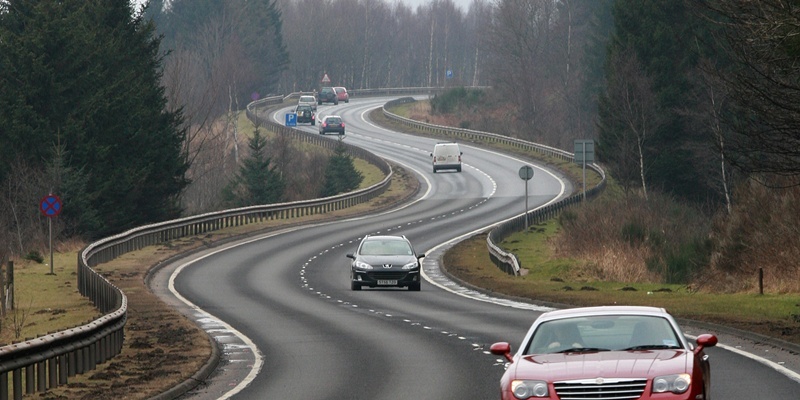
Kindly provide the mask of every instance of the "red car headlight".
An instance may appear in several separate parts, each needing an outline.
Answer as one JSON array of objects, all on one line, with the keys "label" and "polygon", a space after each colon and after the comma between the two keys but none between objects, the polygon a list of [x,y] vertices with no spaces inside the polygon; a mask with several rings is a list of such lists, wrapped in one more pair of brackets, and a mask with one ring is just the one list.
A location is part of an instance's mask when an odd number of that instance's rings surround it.
[{"label": "red car headlight", "polygon": [[674,375],[658,376],[653,381],[652,393],[664,393],[668,392],[677,393],[684,393],[689,389],[691,382],[691,376],[687,374],[676,374]]},{"label": "red car headlight", "polygon": [[549,397],[549,393],[547,383],[543,381],[529,380],[514,380],[511,384],[511,388],[514,395],[517,399],[523,400],[531,398],[542,398]]}]

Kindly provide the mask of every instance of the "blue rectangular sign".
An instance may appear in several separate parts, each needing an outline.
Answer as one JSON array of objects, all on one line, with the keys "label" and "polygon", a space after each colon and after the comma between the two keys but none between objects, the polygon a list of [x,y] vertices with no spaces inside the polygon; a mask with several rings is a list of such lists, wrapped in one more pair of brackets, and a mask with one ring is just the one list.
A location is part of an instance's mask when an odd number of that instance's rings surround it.
[{"label": "blue rectangular sign", "polygon": [[285,126],[287,126],[292,127],[297,126],[297,114],[295,113],[287,113],[285,116]]}]

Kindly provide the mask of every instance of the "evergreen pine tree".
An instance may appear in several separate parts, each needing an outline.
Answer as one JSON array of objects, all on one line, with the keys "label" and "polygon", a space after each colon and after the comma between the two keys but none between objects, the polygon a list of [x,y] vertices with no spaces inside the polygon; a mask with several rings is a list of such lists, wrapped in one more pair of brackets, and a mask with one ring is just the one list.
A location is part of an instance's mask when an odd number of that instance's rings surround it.
[{"label": "evergreen pine tree", "polygon": [[[608,60],[615,59],[611,55],[632,52],[641,65],[643,72],[653,83],[652,88],[656,96],[662,122],[654,132],[650,132],[644,151],[648,183],[685,199],[706,201],[712,191],[696,172],[697,165],[691,149],[696,147],[701,139],[677,110],[691,106],[687,104],[691,89],[689,74],[694,73],[699,54],[695,33],[698,22],[682,1],[656,0],[643,2],[638,0],[616,0],[613,8],[614,28],[608,50]],[[617,147],[611,143],[616,137],[624,136],[618,131],[626,128],[614,125],[607,97],[601,96],[599,103],[600,144],[598,150],[601,157],[614,157],[608,150]],[[611,76],[615,70],[606,65],[607,81],[628,78]]]},{"label": "evergreen pine tree", "polygon": [[[80,204],[99,219],[99,224],[76,223],[84,234],[91,237],[105,235],[148,223],[174,218],[180,215],[178,198],[187,183],[185,175],[188,165],[183,147],[185,135],[181,112],[167,112],[164,88],[160,85],[162,60],[153,25],[134,13],[132,4],[127,0],[88,1],[30,0],[10,0],[0,4],[0,181],[6,169],[2,163],[8,154],[22,155],[30,165],[38,165],[43,170],[51,148],[60,142],[70,157],[65,160],[67,169],[83,175],[75,181],[86,191]],[[65,204],[71,204],[71,198],[62,198]]]},{"label": "evergreen pine tree", "polygon": [[325,171],[324,182],[320,195],[323,197],[331,196],[357,189],[363,180],[363,176],[355,167],[352,158],[346,152],[345,146],[340,142],[335,149],[335,154],[329,159],[328,166]]},{"label": "evergreen pine tree", "polygon": [[267,143],[266,138],[261,135],[257,128],[248,143],[250,154],[243,162],[238,173],[234,179],[224,190],[223,197],[228,205],[235,207],[276,203],[282,200],[285,187],[285,182],[275,167],[271,167],[271,158],[267,156],[265,151]]}]

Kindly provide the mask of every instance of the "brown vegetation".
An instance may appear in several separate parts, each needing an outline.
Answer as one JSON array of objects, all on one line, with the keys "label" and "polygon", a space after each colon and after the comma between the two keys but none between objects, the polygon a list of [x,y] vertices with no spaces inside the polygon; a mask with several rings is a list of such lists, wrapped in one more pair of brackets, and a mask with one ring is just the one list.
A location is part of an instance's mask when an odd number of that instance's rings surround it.
[{"label": "brown vegetation", "polygon": [[[697,242],[700,247],[707,241],[705,235],[709,230],[708,218],[693,208],[653,192],[648,200],[636,195],[629,196],[607,193],[602,197],[579,208],[565,211],[560,218],[563,231],[554,241],[555,255],[563,257],[569,257],[586,260],[586,264],[573,272],[595,280],[626,282],[675,282],[679,279],[670,279],[671,274],[684,274],[673,278],[685,277],[690,279],[704,266],[696,264],[674,267],[664,258],[686,252],[680,247],[687,243]],[[691,259],[693,263],[703,261],[701,256]],[[677,270],[682,267],[687,270]]]},{"label": "brown vegetation", "polygon": [[781,189],[772,189],[754,181],[748,181],[734,191],[734,201],[731,215],[719,215],[714,221],[713,238],[717,249],[703,278],[704,287],[708,290],[723,292],[757,292],[759,288],[756,277],[760,268],[764,271],[764,291],[771,293],[800,293],[800,219],[797,206],[800,202],[800,186]]}]

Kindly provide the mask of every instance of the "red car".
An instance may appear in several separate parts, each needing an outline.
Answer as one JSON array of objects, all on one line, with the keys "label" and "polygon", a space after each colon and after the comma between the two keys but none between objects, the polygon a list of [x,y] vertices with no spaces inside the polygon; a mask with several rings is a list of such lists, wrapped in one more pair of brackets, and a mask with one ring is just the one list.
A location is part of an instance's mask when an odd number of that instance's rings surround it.
[{"label": "red car", "polygon": [[491,354],[504,356],[509,362],[501,381],[501,399],[508,400],[537,399],[633,399],[685,400],[708,399],[710,395],[710,365],[703,349],[717,345],[717,336],[704,334],[697,337],[696,346],[687,340],[673,317],[662,308],[635,306],[604,306],[558,310],[545,313],[535,320],[516,353],[511,355],[511,346],[507,342],[496,343],[491,346]]},{"label": "red car", "polygon": [[345,87],[334,87],[338,101],[341,102],[349,103],[349,95]]}]

